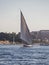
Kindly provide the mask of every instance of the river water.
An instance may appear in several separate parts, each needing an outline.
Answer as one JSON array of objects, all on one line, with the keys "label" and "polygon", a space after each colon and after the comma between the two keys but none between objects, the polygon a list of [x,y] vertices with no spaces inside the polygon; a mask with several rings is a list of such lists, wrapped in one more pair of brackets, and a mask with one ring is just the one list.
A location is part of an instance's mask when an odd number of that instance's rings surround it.
[{"label": "river water", "polygon": [[49,46],[35,46],[29,47],[25,47],[18,45],[0,45],[0,65],[49,65]]}]

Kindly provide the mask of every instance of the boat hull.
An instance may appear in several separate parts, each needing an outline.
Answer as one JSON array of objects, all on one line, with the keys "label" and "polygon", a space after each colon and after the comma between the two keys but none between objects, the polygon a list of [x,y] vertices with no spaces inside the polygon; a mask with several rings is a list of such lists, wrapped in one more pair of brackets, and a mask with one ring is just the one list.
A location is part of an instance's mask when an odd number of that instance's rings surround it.
[{"label": "boat hull", "polygon": [[33,45],[28,45],[24,44],[23,47],[31,47]]}]

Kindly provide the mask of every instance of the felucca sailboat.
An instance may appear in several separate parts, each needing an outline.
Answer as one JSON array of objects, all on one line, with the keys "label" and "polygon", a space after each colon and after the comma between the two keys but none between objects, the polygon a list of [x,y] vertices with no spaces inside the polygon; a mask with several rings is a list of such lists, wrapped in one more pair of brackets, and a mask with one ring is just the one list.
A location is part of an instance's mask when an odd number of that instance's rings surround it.
[{"label": "felucca sailboat", "polygon": [[32,46],[32,37],[29,30],[24,17],[21,11],[20,10],[21,16],[21,27],[20,31],[21,29],[20,33],[21,31],[20,38],[22,41],[24,45],[22,46]]}]

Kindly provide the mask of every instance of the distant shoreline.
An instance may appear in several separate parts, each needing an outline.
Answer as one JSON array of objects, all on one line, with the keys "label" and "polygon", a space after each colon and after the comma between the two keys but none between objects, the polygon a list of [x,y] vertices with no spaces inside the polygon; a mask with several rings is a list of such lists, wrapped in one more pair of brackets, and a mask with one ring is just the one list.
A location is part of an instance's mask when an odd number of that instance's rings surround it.
[{"label": "distant shoreline", "polygon": [[[14,42],[4,41],[0,41],[0,46],[1,44],[4,45],[20,45],[20,46],[24,44],[20,42]],[[49,44],[49,43],[41,42],[35,42],[31,44],[34,45],[39,45],[48,46]]]},{"label": "distant shoreline", "polygon": [[14,42],[4,41],[0,41],[0,44],[3,44],[8,45],[6,44],[10,45],[14,45],[18,44],[18,45],[23,43],[19,42]]}]

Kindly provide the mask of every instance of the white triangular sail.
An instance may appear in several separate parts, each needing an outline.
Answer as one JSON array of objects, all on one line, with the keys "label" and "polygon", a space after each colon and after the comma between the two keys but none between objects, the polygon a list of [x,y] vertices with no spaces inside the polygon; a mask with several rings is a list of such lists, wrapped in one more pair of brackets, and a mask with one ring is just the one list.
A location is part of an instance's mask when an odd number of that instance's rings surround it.
[{"label": "white triangular sail", "polygon": [[20,14],[21,12],[21,33],[20,38],[25,42],[28,44],[32,44],[32,40],[31,35],[30,33],[27,25],[23,15],[21,11]]}]

